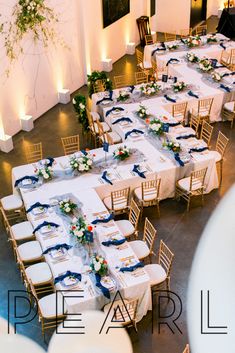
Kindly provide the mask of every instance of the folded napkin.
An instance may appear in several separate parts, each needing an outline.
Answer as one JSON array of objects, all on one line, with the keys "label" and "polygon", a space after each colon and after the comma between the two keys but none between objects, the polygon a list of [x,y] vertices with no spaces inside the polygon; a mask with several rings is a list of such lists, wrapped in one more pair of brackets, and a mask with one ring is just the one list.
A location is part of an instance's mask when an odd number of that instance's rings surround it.
[{"label": "folded napkin", "polygon": [[107,171],[104,171],[101,177],[101,178],[111,185],[113,185],[112,181],[108,178],[107,173]]},{"label": "folded napkin", "polygon": [[225,50],[226,50],[226,46],[222,43],[218,44]]},{"label": "folded napkin", "polygon": [[96,281],[96,286],[101,290],[103,294],[106,298],[110,299],[110,293],[108,288],[104,287],[101,283],[101,277],[100,275],[96,273],[95,275]]},{"label": "folded napkin", "polygon": [[124,121],[131,123],[134,122],[128,117],[122,117],[116,120],[112,123],[113,125],[118,123]]},{"label": "folded napkin", "polygon": [[85,156],[87,156],[88,152],[84,150],[81,150],[81,153]]},{"label": "folded napkin", "polygon": [[103,245],[107,247],[108,247],[112,245],[120,245],[126,242],[126,241],[125,237],[124,239],[116,240],[103,241],[102,244]]},{"label": "folded napkin", "polygon": [[46,163],[45,164],[50,167],[52,167],[53,163],[54,163],[55,159],[51,157],[48,157],[44,160],[46,160]]},{"label": "folded napkin", "polygon": [[198,152],[202,152],[209,149],[207,148],[209,147],[202,147],[200,148],[191,148],[189,151],[189,153]]},{"label": "folded napkin", "polygon": [[162,48],[166,49],[166,46],[164,42],[162,42],[160,43]]},{"label": "folded napkin", "polygon": [[153,50],[151,55],[153,56],[156,52],[161,51],[166,51],[166,48],[162,47],[163,48],[157,48],[154,50]]},{"label": "folded napkin", "polygon": [[133,169],[133,173],[134,172],[140,176],[140,177],[145,178],[146,178],[145,174],[139,170],[139,165],[134,165]]},{"label": "folded napkin", "polygon": [[174,102],[175,104],[176,100],[177,99],[170,98],[166,93],[164,96],[165,99],[171,102]]},{"label": "folded napkin", "polygon": [[114,111],[119,110],[120,111],[124,111],[124,108],[116,106],[117,107],[114,107],[106,112],[106,117],[111,113]]},{"label": "folded napkin", "polygon": [[144,134],[144,132],[140,130],[136,129],[135,129],[128,131],[125,135],[125,139],[127,139],[127,137],[133,133],[142,134]]},{"label": "folded napkin", "polygon": [[191,137],[196,137],[196,134],[189,134],[187,135],[183,135],[176,137],[177,140],[186,139],[193,138]]},{"label": "folded napkin", "polygon": [[231,89],[227,86],[223,85],[225,84],[220,84],[220,86],[219,87],[223,89],[227,92],[231,92]]},{"label": "folded napkin", "polygon": [[224,73],[222,76],[222,77],[231,76],[235,75],[235,72],[230,72],[232,73]]},{"label": "folded napkin", "polygon": [[65,243],[61,244],[60,244],[50,247],[43,252],[43,254],[47,254],[52,251],[62,249],[62,248],[68,250],[72,248],[73,247]]},{"label": "folded napkin", "polygon": [[96,105],[98,105],[104,101],[113,101],[112,97],[113,95],[113,91],[109,91],[109,97],[105,97],[100,100],[96,102]]},{"label": "folded napkin", "polygon": [[179,165],[183,167],[184,166],[184,162],[180,159],[179,153],[175,153],[174,155],[175,159],[179,164]]},{"label": "folded napkin", "polygon": [[126,267],[124,267],[120,268],[120,271],[123,272],[132,272],[136,270],[137,268],[141,268],[144,267],[144,263],[142,262],[138,262],[138,263],[132,266]]},{"label": "folded napkin", "polygon": [[131,94],[132,92],[133,94],[133,92],[135,88],[134,84],[133,86],[132,84],[131,86],[129,86]]},{"label": "folded napkin", "polygon": [[36,227],[33,231],[33,233],[35,233],[41,229],[41,228],[45,226],[49,226],[58,228],[59,226],[58,224],[51,222],[44,221],[44,222]]},{"label": "folded napkin", "polygon": [[188,90],[188,95],[190,96],[198,99],[200,97],[194,93],[190,90],[189,92]]},{"label": "folded napkin", "polygon": [[21,178],[17,180],[16,179],[14,186],[17,187],[23,180],[27,180],[28,179],[32,181],[33,183],[34,185],[34,183],[38,182],[39,178],[34,176],[25,176]]},{"label": "folded napkin", "polygon": [[65,278],[69,277],[73,277],[79,280],[80,282],[82,277],[80,273],[73,272],[69,271],[68,271],[64,274],[59,276],[54,279],[54,284],[56,284],[63,281]]},{"label": "folded napkin", "polygon": [[95,225],[95,224],[102,223],[107,223],[112,220],[114,219],[114,218],[113,214],[110,214],[107,218],[101,219],[96,219],[91,222],[91,223]]},{"label": "folded napkin", "polygon": [[181,123],[179,122],[173,122],[175,123],[171,122],[173,123],[168,123],[169,127],[173,127],[181,125]]},{"label": "folded napkin", "polygon": [[171,58],[167,61],[166,66],[167,66],[172,63],[180,62],[179,61],[179,60],[175,58]]},{"label": "folded napkin", "polygon": [[36,203],[30,206],[26,211],[26,213],[28,213],[32,211],[33,209],[41,207],[44,208],[48,208],[51,206],[48,204],[41,204],[40,202],[36,202]]}]

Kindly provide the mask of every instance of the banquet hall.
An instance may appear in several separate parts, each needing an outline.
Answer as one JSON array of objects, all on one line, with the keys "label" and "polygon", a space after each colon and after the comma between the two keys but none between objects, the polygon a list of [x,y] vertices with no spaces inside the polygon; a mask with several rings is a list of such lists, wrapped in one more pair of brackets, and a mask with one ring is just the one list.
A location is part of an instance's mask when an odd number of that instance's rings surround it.
[{"label": "banquet hall", "polygon": [[233,219],[235,168],[233,156],[235,152],[235,41],[235,2],[219,0],[90,0],[10,0],[0,3],[0,52],[1,56],[0,133],[0,212],[1,216],[0,261],[0,347],[13,351],[37,353],[84,352],[166,353],[170,351],[176,353],[232,352],[232,338],[234,333],[232,276],[235,220]]}]

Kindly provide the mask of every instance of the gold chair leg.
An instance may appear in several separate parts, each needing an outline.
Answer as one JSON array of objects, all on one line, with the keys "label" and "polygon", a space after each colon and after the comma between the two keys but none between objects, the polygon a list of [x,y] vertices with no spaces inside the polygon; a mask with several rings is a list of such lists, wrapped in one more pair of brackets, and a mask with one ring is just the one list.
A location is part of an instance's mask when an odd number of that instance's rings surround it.
[{"label": "gold chair leg", "polygon": [[190,206],[191,198],[190,195],[188,200],[187,207],[187,212],[189,212]]},{"label": "gold chair leg", "polygon": [[159,202],[157,202],[157,210],[159,218],[160,218],[160,209]]}]

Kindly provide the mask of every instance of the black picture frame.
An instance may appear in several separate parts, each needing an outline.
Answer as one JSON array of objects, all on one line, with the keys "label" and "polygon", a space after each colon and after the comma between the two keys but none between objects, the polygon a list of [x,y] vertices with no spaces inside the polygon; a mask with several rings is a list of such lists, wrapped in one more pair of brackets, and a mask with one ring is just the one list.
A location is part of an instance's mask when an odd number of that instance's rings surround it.
[{"label": "black picture frame", "polygon": [[105,28],[125,16],[130,12],[130,0],[104,0],[102,1],[103,13],[103,28]]},{"label": "black picture frame", "polygon": [[151,17],[155,15],[156,13],[156,0],[150,0],[150,15]]}]

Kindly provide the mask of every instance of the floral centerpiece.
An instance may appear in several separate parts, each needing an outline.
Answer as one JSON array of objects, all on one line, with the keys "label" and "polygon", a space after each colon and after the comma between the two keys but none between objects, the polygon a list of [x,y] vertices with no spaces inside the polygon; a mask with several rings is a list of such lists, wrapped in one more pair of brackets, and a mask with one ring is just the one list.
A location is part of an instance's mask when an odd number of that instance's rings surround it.
[{"label": "floral centerpiece", "polygon": [[86,111],[86,100],[85,96],[81,95],[82,94],[78,94],[73,98],[72,102],[76,113],[78,118],[78,120],[82,125],[83,126],[85,131],[88,131],[88,125],[89,127]]},{"label": "floral centerpiece", "polygon": [[65,214],[72,214],[74,209],[78,208],[76,207],[78,206],[74,203],[68,198],[65,199],[60,201],[59,203],[59,207],[61,211]]},{"label": "floral centerpiece", "polygon": [[130,155],[130,150],[125,146],[121,146],[117,148],[113,153],[114,158],[118,160],[122,160],[122,161],[129,157]]},{"label": "floral centerpiece", "polygon": [[141,92],[145,95],[147,96],[151,96],[154,95],[159,92],[161,87],[156,83],[158,82],[154,82],[147,84],[140,87]]},{"label": "floral centerpiece", "polygon": [[183,89],[187,87],[187,86],[182,80],[181,82],[177,82],[174,84],[173,84],[172,88],[173,86],[173,90],[175,93],[185,90]]},{"label": "floral centerpiece", "polygon": [[123,102],[130,98],[130,93],[124,90],[120,90],[119,93],[119,95],[117,99],[118,102]]},{"label": "floral centerpiece", "polygon": [[42,167],[35,168],[35,170],[34,171],[37,176],[41,177],[45,180],[49,180],[52,179],[53,175],[53,170],[51,166],[45,165]]},{"label": "floral centerpiece", "polygon": [[208,72],[212,70],[213,68],[211,61],[212,60],[210,60],[206,58],[202,59],[201,59],[199,63],[199,69],[204,72]]},{"label": "floral centerpiece", "polygon": [[217,82],[221,81],[222,77],[218,72],[214,71],[215,72],[212,72],[211,76],[213,80]]},{"label": "floral centerpiece", "polygon": [[147,109],[144,105],[140,105],[136,113],[137,113],[137,114],[140,118],[145,119],[147,116]]},{"label": "floral centerpiece", "polygon": [[167,45],[167,49],[171,51],[178,49],[179,45],[173,44],[169,45]]},{"label": "floral centerpiece", "polygon": [[190,52],[186,54],[186,58],[188,62],[189,61],[191,63],[195,63],[199,62],[199,59],[194,53]]},{"label": "floral centerpiece", "polygon": [[168,142],[163,142],[163,147],[164,147],[173,152],[174,153],[179,153],[181,150],[180,144],[178,142],[170,141],[166,141]]},{"label": "floral centerpiece", "polygon": [[211,44],[216,43],[218,42],[216,35],[212,35],[207,38],[207,43],[213,43]]},{"label": "floral centerpiece", "polygon": [[108,271],[108,265],[107,261],[101,256],[99,255],[95,255],[91,258],[91,262],[90,267],[93,272],[99,274],[102,278],[102,276],[106,276]]},{"label": "floral centerpiece", "polygon": [[84,244],[88,244],[92,242],[93,242],[93,228],[86,219],[80,216],[81,217],[77,218],[75,217],[72,221],[70,225],[70,229],[69,230],[71,235],[77,238],[78,242]]},{"label": "floral centerpiece", "polygon": [[104,71],[95,71],[88,75],[87,74],[88,82],[89,97],[91,97],[94,92],[94,86],[96,81],[98,80],[102,80],[103,83],[106,91],[108,91],[112,90],[113,85],[111,80],[109,79]]},{"label": "floral centerpiece", "polygon": [[93,161],[93,156],[95,156],[88,153],[86,154],[87,155],[83,154],[79,156],[74,155],[71,157],[69,162],[71,167],[73,171],[84,172],[86,172],[92,169]]},{"label": "floral centerpiece", "polygon": [[154,119],[150,121],[149,122],[149,129],[155,134],[159,136],[163,133],[163,123],[158,119]]},{"label": "floral centerpiece", "polygon": [[189,37],[184,41],[186,45],[190,48],[199,46],[201,44],[201,40],[200,36],[191,36]]}]

